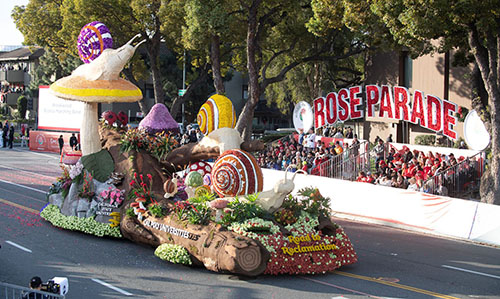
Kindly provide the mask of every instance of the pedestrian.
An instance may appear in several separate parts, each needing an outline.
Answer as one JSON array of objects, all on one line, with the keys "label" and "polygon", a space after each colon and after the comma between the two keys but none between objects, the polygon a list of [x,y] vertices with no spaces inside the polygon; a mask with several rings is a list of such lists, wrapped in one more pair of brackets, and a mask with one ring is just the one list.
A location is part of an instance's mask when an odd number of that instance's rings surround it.
[{"label": "pedestrian", "polygon": [[9,131],[9,135],[7,136],[9,136],[8,140],[9,144],[9,148],[11,149],[13,148],[14,132],[14,127],[15,126],[11,125]]},{"label": "pedestrian", "polygon": [[60,151],[60,155],[62,154],[62,150],[64,146],[64,142],[63,135],[59,135],[61,136],[58,138],[59,147]]},{"label": "pedestrian", "polygon": [[71,146],[72,150],[76,150],[76,147],[78,143],[77,139],[74,132],[73,134],[72,132],[72,135],[69,140],[70,148]]},{"label": "pedestrian", "polygon": [[9,125],[7,120],[5,123],[5,124],[2,129],[2,136],[3,146],[4,148],[8,145],[7,144],[9,129]]}]

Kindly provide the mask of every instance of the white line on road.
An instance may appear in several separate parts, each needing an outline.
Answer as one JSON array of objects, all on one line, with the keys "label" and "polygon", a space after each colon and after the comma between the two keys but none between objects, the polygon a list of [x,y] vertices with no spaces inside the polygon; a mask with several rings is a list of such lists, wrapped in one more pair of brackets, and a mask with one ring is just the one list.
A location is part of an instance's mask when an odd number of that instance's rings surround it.
[{"label": "white line on road", "polygon": [[14,185],[20,187],[28,189],[34,191],[39,192],[45,194],[48,192],[46,191],[44,191],[37,189],[26,186],[11,182],[0,179],[0,183],[1,182]]},{"label": "white line on road", "polygon": [[11,241],[7,241],[9,240],[5,241],[7,243],[17,248],[29,253],[32,253],[32,250],[29,249],[15,243]]},{"label": "white line on road", "polygon": [[455,267],[446,265],[442,265],[442,267],[456,270],[470,273],[480,275],[489,277],[493,278],[500,279],[500,276],[498,276],[490,274],[479,272],[471,270]]},{"label": "white line on road", "polygon": [[133,294],[128,292],[124,290],[114,286],[101,280],[92,278],[92,281],[96,282],[104,286],[114,290],[118,292],[127,296],[132,296]]}]

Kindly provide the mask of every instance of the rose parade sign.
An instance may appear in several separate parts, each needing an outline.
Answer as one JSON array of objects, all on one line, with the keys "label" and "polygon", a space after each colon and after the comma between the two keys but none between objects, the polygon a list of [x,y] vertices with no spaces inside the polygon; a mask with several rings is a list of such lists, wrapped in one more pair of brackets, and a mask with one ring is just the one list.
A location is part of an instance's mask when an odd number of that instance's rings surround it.
[{"label": "rose parade sign", "polygon": [[[397,86],[391,87],[387,85],[366,85],[364,89],[360,86],[356,86],[341,89],[337,92],[329,92],[326,97],[319,97],[314,100],[314,124],[316,129],[324,126],[333,124],[338,121],[346,121],[350,119],[360,119],[365,117],[365,112],[367,117],[386,117],[391,119],[407,121],[436,132],[441,132],[446,136],[456,140],[457,134],[452,128],[458,122],[454,115],[457,111],[457,104],[430,94],[426,95],[421,91],[415,90],[412,96],[406,87]],[[375,113],[375,107],[379,107],[378,113]]]}]

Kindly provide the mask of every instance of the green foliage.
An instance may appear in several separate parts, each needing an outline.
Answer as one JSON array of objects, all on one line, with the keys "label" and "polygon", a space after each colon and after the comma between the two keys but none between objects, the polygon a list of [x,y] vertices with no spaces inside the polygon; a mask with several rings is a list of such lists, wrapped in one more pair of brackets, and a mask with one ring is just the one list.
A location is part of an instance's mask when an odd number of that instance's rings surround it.
[{"label": "green foliage", "polygon": [[436,136],[434,135],[419,135],[415,137],[415,144],[420,145],[434,145],[436,140]]},{"label": "green foliage", "polygon": [[165,214],[164,208],[157,203],[152,203],[154,204],[150,204],[148,207],[149,212],[155,217],[160,218],[164,217],[166,213]]},{"label": "green foliage", "polygon": [[27,103],[28,101],[26,97],[22,95],[18,97],[17,102],[18,115],[16,116],[20,119],[24,119],[26,117],[27,107]]},{"label": "green foliage", "polygon": [[126,215],[129,217],[135,218],[136,216],[132,207],[130,207],[126,209]]},{"label": "green foliage", "polygon": [[114,171],[114,162],[111,156],[107,150],[103,149],[101,151],[88,155],[82,156],[81,161],[87,171],[90,172],[95,179],[101,182],[105,182],[109,178],[110,174]]},{"label": "green foliage", "polygon": [[69,230],[80,231],[88,234],[92,234],[101,237],[106,236],[110,236],[120,238],[122,237],[119,227],[112,227],[108,224],[102,223],[96,221],[92,218],[81,218],[74,216],[66,216],[60,213],[60,211],[58,207],[54,205],[49,205],[41,211],[40,216],[54,225],[54,226]]},{"label": "green foliage", "polygon": [[300,202],[300,206],[302,211],[306,212],[312,215],[321,216],[328,218],[330,210],[330,199],[321,195],[318,188],[309,187],[298,190],[298,194],[304,198]]},{"label": "green foliage", "polygon": [[284,201],[281,208],[274,213],[275,220],[283,225],[294,224],[300,216],[302,212],[305,212],[312,215],[317,216],[329,217],[330,211],[330,199],[322,196],[317,188],[308,187],[299,190],[298,196],[289,195]]},{"label": "green foliage", "polygon": [[243,222],[248,219],[255,218],[270,218],[270,215],[259,205],[253,202],[242,201],[241,202],[237,196],[233,201],[229,202],[226,209],[221,221],[223,224],[228,225],[234,222]]},{"label": "green foliage", "polygon": [[158,246],[154,253],[158,257],[163,260],[178,264],[191,265],[192,263],[190,256],[187,250],[183,247],[179,245],[171,244],[165,244]]},{"label": "green foliage", "polygon": [[195,198],[190,198],[189,201],[180,201],[175,203],[174,209],[176,216],[179,221],[187,220],[190,224],[197,224],[204,225],[208,224],[211,219],[212,221],[212,210],[208,206],[208,202],[213,199],[213,195],[204,194]]}]

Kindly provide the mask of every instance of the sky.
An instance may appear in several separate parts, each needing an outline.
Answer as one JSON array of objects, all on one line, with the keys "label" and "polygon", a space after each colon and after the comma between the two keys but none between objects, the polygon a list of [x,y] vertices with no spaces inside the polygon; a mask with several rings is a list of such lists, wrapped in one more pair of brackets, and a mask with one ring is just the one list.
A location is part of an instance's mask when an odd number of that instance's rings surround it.
[{"label": "sky", "polygon": [[11,13],[15,5],[24,5],[28,4],[29,0],[1,0],[2,5],[0,11],[0,28],[2,28],[2,32],[0,35],[0,45],[21,45],[24,39],[22,34],[18,31],[12,18],[11,17]]}]

